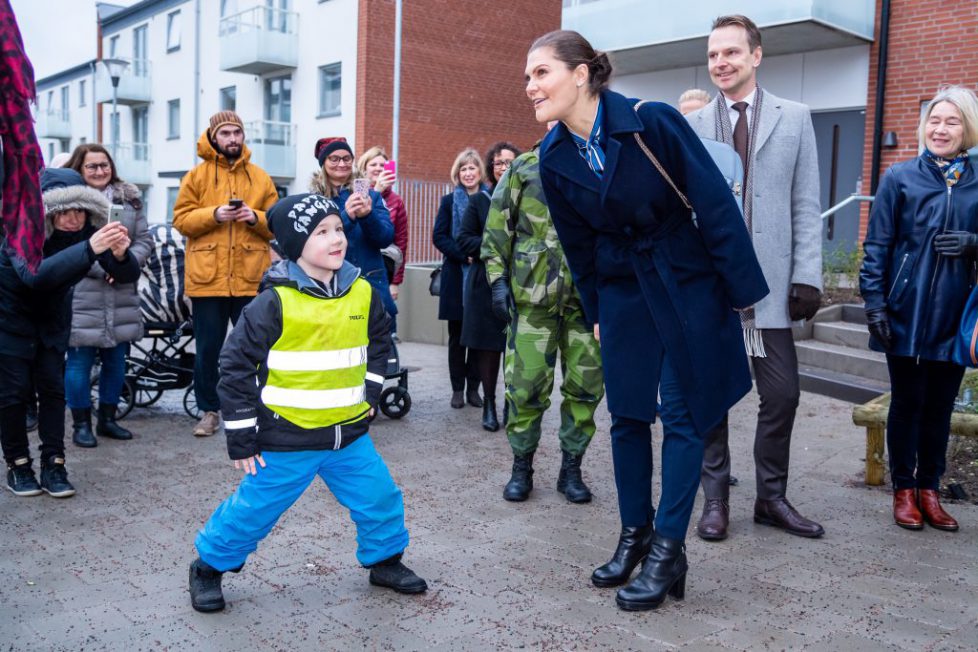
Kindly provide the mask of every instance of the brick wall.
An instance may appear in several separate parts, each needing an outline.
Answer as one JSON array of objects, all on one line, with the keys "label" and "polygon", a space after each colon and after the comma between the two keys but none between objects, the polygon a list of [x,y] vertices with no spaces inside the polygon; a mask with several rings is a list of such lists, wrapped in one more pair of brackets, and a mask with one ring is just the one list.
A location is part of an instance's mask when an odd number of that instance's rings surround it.
[{"label": "brick wall", "polygon": [[[403,3],[399,177],[433,181],[447,181],[452,161],[459,150],[471,144],[482,153],[493,142],[506,139],[524,148],[532,145],[545,131],[535,121],[523,88],[526,50],[535,38],[560,26],[561,1],[479,3],[442,0],[413,0]],[[393,61],[395,8],[393,0],[359,0],[356,142],[360,150],[377,143],[391,150]]]},{"label": "brick wall", "polygon": [[[919,122],[921,103],[932,98],[938,87],[944,84],[962,84],[975,88],[978,78],[978,2],[961,2],[950,5],[941,0],[891,0],[889,35],[889,46],[883,122],[883,132],[896,131],[899,145],[895,148],[884,148],[882,152],[880,174],[894,163],[917,155],[917,126]],[[871,174],[881,5],[881,0],[876,1],[876,40],[872,46],[870,58],[863,173],[864,188],[868,193]],[[860,221],[860,240],[864,239],[868,218],[868,208],[864,206]]]}]

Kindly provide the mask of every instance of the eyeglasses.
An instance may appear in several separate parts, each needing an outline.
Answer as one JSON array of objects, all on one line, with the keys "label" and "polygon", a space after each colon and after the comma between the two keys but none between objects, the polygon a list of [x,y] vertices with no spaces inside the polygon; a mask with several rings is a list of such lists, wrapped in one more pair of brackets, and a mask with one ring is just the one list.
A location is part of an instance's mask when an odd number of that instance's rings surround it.
[{"label": "eyeglasses", "polygon": [[347,165],[351,164],[353,160],[353,156],[328,156],[326,160],[331,164],[334,165],[346,164]]},{"label": "eyeglasses", "polygon": [[86,164],[83,166],[86,171],[93,172],[100,170],[111,170],[111,164],[107,163],[90,164]]},{"label": "eyeglasses", "polygon": [[493,167],[497,169],[507,169],[512,165],[512,160],[497,160],[492,162]]}]

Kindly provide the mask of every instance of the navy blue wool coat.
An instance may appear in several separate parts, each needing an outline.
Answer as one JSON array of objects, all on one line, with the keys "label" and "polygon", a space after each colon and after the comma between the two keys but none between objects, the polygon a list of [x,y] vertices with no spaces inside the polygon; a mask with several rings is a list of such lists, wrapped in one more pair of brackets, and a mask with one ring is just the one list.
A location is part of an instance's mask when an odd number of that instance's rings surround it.
[{"label": "navy blue wool coat", "polygon": [[[563,123],[553,128],[541,145],[541,175],[549,208],[589,321],[600,324],[601,346],[609,410],[614,415],[653,423],[663,358],[667,358],[678,376],[682,394],[698,431],[705,434],[752,387],[737,309],[753,305],[769,292],[739,209],[729,188],[696,135],[677,111],[663,103],[648,103],[634,111],[635,101],[608,90],[600,95],[604,104],[605,170],[600,180],[589,168]],[[690,211],[634,141],[638,132],[692,205],[698,219],[695,226]]]}]

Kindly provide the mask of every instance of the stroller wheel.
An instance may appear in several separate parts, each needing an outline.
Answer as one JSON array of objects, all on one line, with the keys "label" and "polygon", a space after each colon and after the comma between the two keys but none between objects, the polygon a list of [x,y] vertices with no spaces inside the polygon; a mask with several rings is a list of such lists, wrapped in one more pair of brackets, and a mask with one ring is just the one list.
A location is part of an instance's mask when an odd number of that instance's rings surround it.
[{"label": "stroller wheel", "polygon": [[411,410],[411,396],[405,388],[398,386],[393,386],[383,390],[381,394],[379,403],[381,411],[388,417],[394,419],[399,419],[405,416]]},{"label": "stroller wheel", "polygon": [[[115,417],[118,420],[125,418],[132,410],[134,406],[134,392],[130,381],[127,377],[123,382],[117,407]],[[97,375],[91,382],[92,405],[97,405],[99,401],[98,382]]]},{"label": "stroller wheel", "polygon": [[[158,389],[146,389],[142,388],[137,385],[135,391],[135,396],[134,405],[137,407],[148,407],[154,404],[162,397],[163,391]],[[132,382],[128,378],[127,381]]]},{"label": "stroller wheel", "polygon": [[199,419],[203,416],[201,410],[198,408],[193,383],[187,389],[184,395],[183,402],[183,406],[186,414],[195,419]]}]

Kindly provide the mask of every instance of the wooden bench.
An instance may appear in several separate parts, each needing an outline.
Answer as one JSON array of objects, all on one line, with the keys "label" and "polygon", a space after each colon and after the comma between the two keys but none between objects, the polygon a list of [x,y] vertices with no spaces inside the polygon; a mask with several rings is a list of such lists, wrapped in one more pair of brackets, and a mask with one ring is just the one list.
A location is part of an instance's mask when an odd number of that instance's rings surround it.
[{"label": "wooden bench", "polygon": [[[864,404],[854,407],[852,418],[855,425],[866,427],[866,451],[865,484],[870,485],[882,485],[884,481],[885,465],[885,432],[890,400],[890,393],[886,393]],[[951,418],[951,434],[958,436],[978,437],[978,414],[954,412]]]}]

